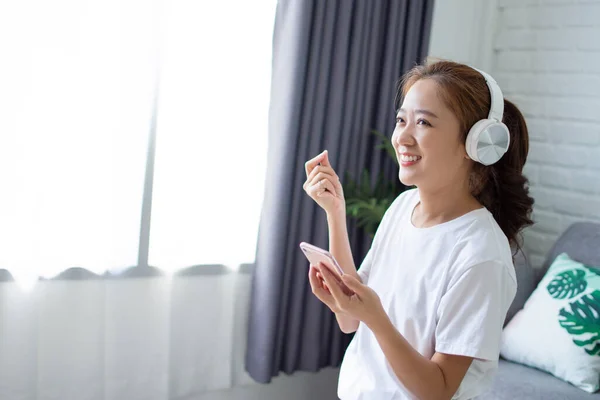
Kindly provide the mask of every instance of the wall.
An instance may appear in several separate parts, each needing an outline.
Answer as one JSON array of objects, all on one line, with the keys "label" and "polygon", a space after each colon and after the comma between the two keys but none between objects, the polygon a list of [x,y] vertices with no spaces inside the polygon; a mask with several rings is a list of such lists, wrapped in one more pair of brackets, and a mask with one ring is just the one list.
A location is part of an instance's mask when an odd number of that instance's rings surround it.
[{"label": "wall", "polygon": [[433,57],[449,59],[475,66],[484,70],[490,70],[493,58],[491,44],[493,40],[496,14],[496,0],[437,0],[434,4],[434,10],[430,40],[429,55]]},{"label": "wall", "polygon": [[497,30],[493,45],[494,51],[492,72],[504,91],[506,97],[515,101],[526,117],[530,135],[530,151],[526,168],[535,200],[534,217],[536,224],[525,232],[525,244],[534,266],[540,266],[545,255],[555,240],[571,223],[581,220],[600,221],[600,1],[574,1],[498,0]]}]

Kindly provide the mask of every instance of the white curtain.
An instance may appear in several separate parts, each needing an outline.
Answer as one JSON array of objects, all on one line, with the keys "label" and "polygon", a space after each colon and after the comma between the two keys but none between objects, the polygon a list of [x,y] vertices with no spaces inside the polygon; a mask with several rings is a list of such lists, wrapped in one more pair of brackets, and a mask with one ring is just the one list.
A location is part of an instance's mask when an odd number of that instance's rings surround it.
[{"label": "white curtain", "polygon": [[170,272],[191,265],[219,263],[234,266],[254,260],[266,154],[271,41],[276,0],[247,1],[145,0],[23,0],[0,2],[0,188],[0,269],[8,269],[19,281],[30,282],[40,276],[51,277],[70,267],[82,267],[98,274],[137,265],[144,184],[150,126],[155,105],[157,110],[157,139],[150,236],[149,264]]},{"label": "white curtain", "polygon": [[134,266],[138,263],[148,146],[154,110],[157,109],[156,156],[150,234],[149,264],[170,272],[192,265],[217,263],[234,266],[254,260],[266,154],[271,40],[276,0],[245,1],[137,0],[0,0],[0,267],[9,270],[18,282],[0,282],[0,400],[143,400],[192,399],[202,392],[230,387],[244,379],[242,359],[250,275],[231,273],[216,275],[42,281],[26,292],[21,284],[33,282],[38,276],[52,277],[69,268],[80,267],[98,274]]},{"label": "white curtain", "polygon": [[16,283],[0,283],[0,400],[196,400],[203,393],[249,382],[242,365],[245,335],[246,306],[250,285],[250,275],[232,273],[227,275],[147,278],[139,279],[71,281],[42,281],[30,292],[23,291]]},{"label": "white curtain", "polygon": [[268,108],[270,90],[271,50],[276,0],[246,1],[211,1],[181,0],[168,2],[169,8],[165,22],[165,36],[158,113],[158,127],[149,264],[168,270],[191,265],[217,263],[235,267],[242,263],[252,263],[254,259],[266,164]]},{"label": "white curtain", "polygon": [[0,268],[7,269],[19,280],[30,281],[40,276],[50,277],[70,267],[83,267],[95,273],[137,265],[146,152],[156,68],[155,7],[147,0],[21,0],[0,2],[0,183]]}]

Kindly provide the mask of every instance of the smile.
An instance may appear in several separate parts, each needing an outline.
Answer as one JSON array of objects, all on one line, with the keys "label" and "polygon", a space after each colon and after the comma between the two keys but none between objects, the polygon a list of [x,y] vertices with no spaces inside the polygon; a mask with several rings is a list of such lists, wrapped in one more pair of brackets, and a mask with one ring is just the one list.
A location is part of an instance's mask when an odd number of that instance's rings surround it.
[{"label": "smile", "polygon": [[421,157],[419,156],[413,156],[401,155],[400,158],[402,162],[415,162],[421,159]]}]

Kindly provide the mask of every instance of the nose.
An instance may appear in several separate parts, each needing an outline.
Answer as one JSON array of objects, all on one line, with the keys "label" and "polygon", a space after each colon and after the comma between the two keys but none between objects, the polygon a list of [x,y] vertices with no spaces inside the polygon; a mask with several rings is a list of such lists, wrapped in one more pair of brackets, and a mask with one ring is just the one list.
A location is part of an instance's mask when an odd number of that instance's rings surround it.
[{"label": "nose", "polygon": [[401,125],[397,124],[394,130],[392,137],[392,143],[396,148],[403,147],[409,147],[414,145],[415,141],[414,134],[412,124],[405,124]]}]

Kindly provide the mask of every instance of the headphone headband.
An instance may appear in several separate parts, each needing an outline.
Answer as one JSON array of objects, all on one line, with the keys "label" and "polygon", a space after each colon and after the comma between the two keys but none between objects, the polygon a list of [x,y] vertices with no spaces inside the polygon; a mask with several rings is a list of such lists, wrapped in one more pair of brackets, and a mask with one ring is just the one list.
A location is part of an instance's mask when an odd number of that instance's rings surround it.
[{"label": "headphone headband", "polygon": [[465,146],[468,156],[473,160],[487,166],[495,163],[505,154],[508,149],[510,142],[510,133],[507,127],[502,121],[504,106],[504,99],[500,88],[494,79],[488,74],[480,70],[474,68],[483,76],[489,89],[491,102],[489,114],[487,119],[482,119],[474,124],[467,135]]},{"label": "headphone headband", "polygon": [[476,68],[472,68],[479,72],[484,78],[489,89],[491,102],[490,111],[487,119],[492,119],[502,123],[502,119],[504,108],[504,100],[502,92],[499,86],[492,76],[483,71]]}]

